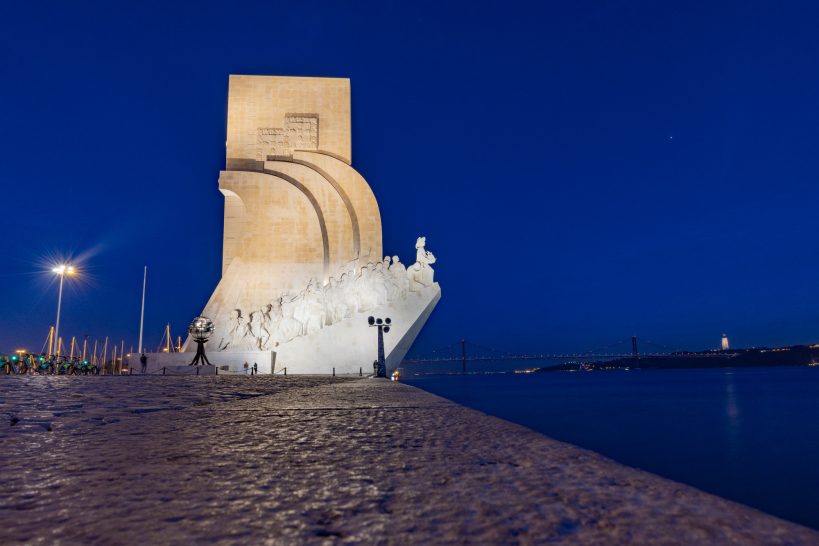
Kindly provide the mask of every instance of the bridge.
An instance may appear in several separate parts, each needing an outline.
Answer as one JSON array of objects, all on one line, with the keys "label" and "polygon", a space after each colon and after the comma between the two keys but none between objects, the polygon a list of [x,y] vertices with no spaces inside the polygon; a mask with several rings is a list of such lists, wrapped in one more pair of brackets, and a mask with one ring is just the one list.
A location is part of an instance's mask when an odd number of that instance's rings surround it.
[{"label": "bridge", "polygon": [[628,343],[621,341],[612,346],[586,352],[572,353],[513,353],[479,345],[474,343],[468,343],[470,349],[477,349],[477,353],[467,352],[467,341],[464,339],[433,351],[430,355],[412,358],[405,358],[401,364],[461,363],[463,372],[467,371],[467,362],[494,361],[524,361],[547,360],[610,360],[624,358],[659,357],[666,357],[670,358],[681,357],[691,358],[696,357],[708,358],[718,356],[725,356],[720,353],[696,353],[680,350],[676,350],[648,341],[643,343],[661,348],[652,352],[640,352],[638,349],[636,336],[631,338],[631,351],[627,352],[616,345]]}]

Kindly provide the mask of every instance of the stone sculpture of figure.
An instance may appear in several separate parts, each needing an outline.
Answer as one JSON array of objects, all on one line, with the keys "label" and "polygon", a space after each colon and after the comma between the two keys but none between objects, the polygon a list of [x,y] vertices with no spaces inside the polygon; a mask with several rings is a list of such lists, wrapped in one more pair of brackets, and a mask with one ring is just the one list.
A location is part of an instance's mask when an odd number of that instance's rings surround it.
[{"label": "stone sculpture of figure", "polygon": [[302,335],[308,335],[314,333],[323,328],[326,321],[326,311],[323,294],[317,280],[314,278],[309,281],[306,289],[300,294],[300,302],[296,307],[296,311],[294,317],[302,323]]},{"label": "stone sculpture of figure", "polygon": [[261,345],[261,349],[267,349],[271,343],[274,347],[278,343],[278,339],[276,337],[276,333],[282,320],[281,303],[281,299],[274,299],[264,308],[262,316],[262,328],[267,332],[268,337],[265,343]]},{"label": "stone sculpture of figure", "polygon": [[372,275],[372,280],[373,286],[376,292],[378,305],[382,305],[386,303],[390,300],[389,295],[389,288],[387,285],[387,279],[386,270],[384,269],[383,262],[380,261],[373,264]]},{"label": "stone sculpture of figure", "polygon": [[253,348],[256,350],[260,350],[267,345],[270,335],[264,326],[264,314],[263,309],[252,313],[251,312],[249,325],[250,335],[252,339]]},{"label": "stone sculpture of figure", "polygon": [[362,311],[369,311],[380,305],[386,299],[386,295],[379,281],[375,263],[369,262],[366,267],[362,269],[362,275],[358,281],[359,285],[360,295],[362,299]]},{"label": "stone sculpture of figure", "polygon": [[341,275],[339,285],[340,293],[344,306],[344,318],[352,317],[359,305],[357,293],[355,287],[354,275],[345,273]]},{"label": "stone sculpture of figure", "polygon": [[400,259],[397,255],[392,257],[392,265],[390,265],[389,270],[399,290],[399,297],[404,298],[409,288],[409,279],[407,275],[407,271]]},{"label": "stone sculpture of figure", "polygon": [[280,299],[281,320],[275,334],[275,341],[280,344],[288,342],[302,334],[302,324],[298,320],[294,318],[296,307],[300,302],[299,298],[288,293],[283,293]]},{"label": "stone sculpture of figure", "polygon": [[388,266],[385,266],[386,260],[376,264],[376,276],[378,281],[380,293],[383,293],[383,301],[380,303],[385,303],[389,301],[394,301],[399,296],[399,287],[394,281],[388,270]]},{"label": "stone sculpture of figure", "polygon": [[236,348],[241,346],[247,333],[245,324],[239,308],[232,310],[229,318],[227,331],[218,344],[218,350],[222,351],[230,347]]},{"label": "stone sculpture of figure", "polygon": [[326,324],[327,312],[325,294],[320,284],[315,279],[304,297],[309,303],[309,319],[305,326],[305,333],[312,333],[323,328]]},{"label": "stone sculpture of figure", "polygon": [[425,250],[425,245],[426,241],[425,237],[419,237],[416,242],[416,263],[411,266],[407,273],[410,281],[410,291],[420,291],[423,287],[431,286],[434,282],[434,272],[430,265],[436,262],[436,259],[432,253]]},{"label": "stone sculpture of figure", "polygon": [[346,312],[345,298],[343,292],[343,287],[338,283],[334,277],[330,277],[328,284],[325,287],[324,294],[327,313],[327,324],[331,325],[344,319]]},{"label": "stone sculpture of figure", "polygon": [[355,280],[354,287],[357,303],[357,312],[365,312],[375,307],[374,296],[371,285],[370,274],[370,270],[366,267],[362,267],[359,274]]},{"label": "stone sculpture of figure", "polygon": [[257,335],[261,322],[261,318],[258,311],[254,311],[249,314],[244,325],[245,334],[242,336],[242,340],[238,347],[242,350],[248,351],[255,350],[259,350],[259,343]]}]

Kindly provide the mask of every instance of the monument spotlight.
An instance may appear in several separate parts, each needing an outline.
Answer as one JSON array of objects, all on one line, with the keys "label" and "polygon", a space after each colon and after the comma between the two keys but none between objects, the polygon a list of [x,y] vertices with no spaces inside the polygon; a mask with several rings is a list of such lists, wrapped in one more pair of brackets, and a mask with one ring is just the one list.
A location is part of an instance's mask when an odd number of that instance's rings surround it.
[{"label": "monument spotlight", "polygon": [[378,358],[374,365],[376,377],[387,377],[386,371],[385,354],[383,338],[383,333],[388,333],[390,330],[391,318],[382,319],[371,316],[367,318],[370,327],[378,327],[378,354],[377,352]]},{"label": "monument spotlight", "polygon": [[72,265],[65,264],[61,264],[52,268],[52,272],[62,276],[64,274],[71,275],[75,274],[76,270]]},{"label": "monument spotlight", "polygon": [[202,316],[197,316],[190,324],[188,328],[188,332],[197,345],[196,355],[190,365],[210,364],[205,354],[204,345],[214,330],[214,325],[210,318]]}]

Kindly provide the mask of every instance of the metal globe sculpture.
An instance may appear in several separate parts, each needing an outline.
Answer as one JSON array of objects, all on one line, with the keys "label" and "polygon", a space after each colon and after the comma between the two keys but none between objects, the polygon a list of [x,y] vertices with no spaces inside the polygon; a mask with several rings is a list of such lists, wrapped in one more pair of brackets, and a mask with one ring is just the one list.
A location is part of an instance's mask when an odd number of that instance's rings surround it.
[{"label": "metal globe sculpture", "polygon": [[208,340],[214,329],[214,324],[209,318],[202,316],[198,316],[188,325],[188,331],[191,336],[197,345],[196,355],[190,365],[206,364],[210,364],[205,354],[204,345]]},{"label": "metal globe sculpture", "polygon": [[208,317],[198,316],[190,324],[188,328],[189,334],[196,340],[207,340],[214,330],[214,324]]}]

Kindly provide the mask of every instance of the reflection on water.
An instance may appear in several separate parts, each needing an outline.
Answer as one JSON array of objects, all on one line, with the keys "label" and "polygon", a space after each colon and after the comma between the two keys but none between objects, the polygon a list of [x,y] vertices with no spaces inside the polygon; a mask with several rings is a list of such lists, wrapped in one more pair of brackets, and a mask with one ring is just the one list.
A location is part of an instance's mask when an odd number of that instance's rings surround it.
[{"label": "reflection on water", "polygon": [[728,458],[731,459],[738,456],[737,450],[738,450],[739,433],[741,424],[740,411],[738,405],[733,371],[727,371],[724,373],[726,382],[725,391],[725,416],[726,446]]},{"label": "reflection on water", "polygon": [[819,529],[819,397],[819,367],[788,368],[657,370],[517,374],[416,376],[410,368],[403,374],[407,382],[472,407],[525,425],[550,436],[594,450],[629,465],[633,465]]}]

